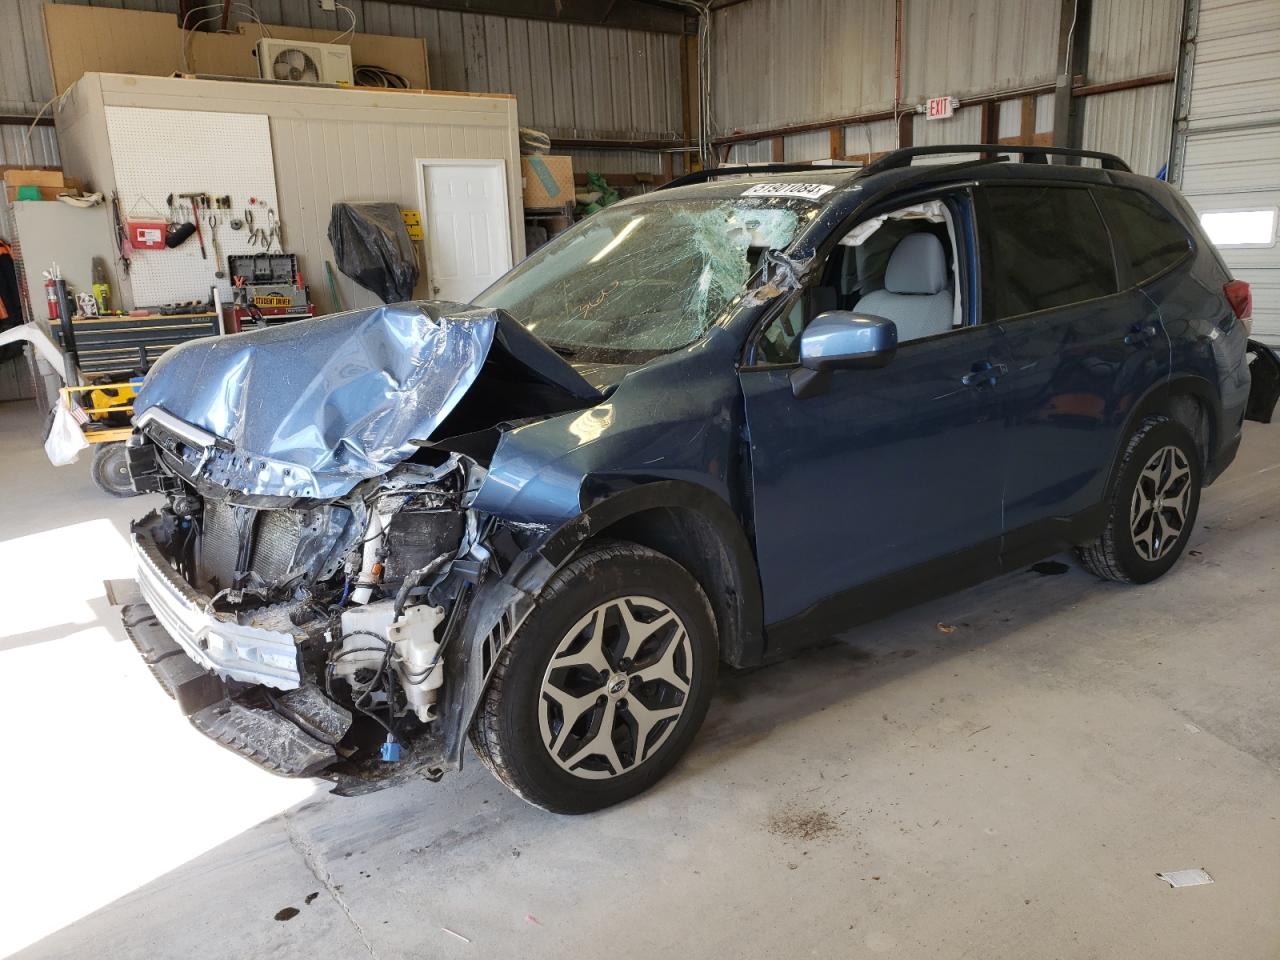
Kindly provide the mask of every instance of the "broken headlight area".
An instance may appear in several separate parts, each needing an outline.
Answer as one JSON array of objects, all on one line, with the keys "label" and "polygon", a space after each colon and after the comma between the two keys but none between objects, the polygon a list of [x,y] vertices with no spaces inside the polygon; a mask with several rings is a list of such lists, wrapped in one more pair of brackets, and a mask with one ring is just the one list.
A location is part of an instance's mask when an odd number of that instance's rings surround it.
[{"label": "broken headlight area", "polygon": [[133,526],[141,600],[125,611],[126,626],[147,663],[201,731],[279,774],[333,778],[342,792],[361,792],[371,782],[390,783],[414,772],[434,773],[445,765],[439,721],[442,690],[448,682],[443,650],[455,641],[474,588],[515,549],[511,534],[464,505],[485,469],[465,454],[426,450],[382,476],[363,481],[342,498],[326,501],[236,496],[193,487],[168,461],[175,457],[138,434],[130,450],[135,484],[165,492],[168,503]]}]

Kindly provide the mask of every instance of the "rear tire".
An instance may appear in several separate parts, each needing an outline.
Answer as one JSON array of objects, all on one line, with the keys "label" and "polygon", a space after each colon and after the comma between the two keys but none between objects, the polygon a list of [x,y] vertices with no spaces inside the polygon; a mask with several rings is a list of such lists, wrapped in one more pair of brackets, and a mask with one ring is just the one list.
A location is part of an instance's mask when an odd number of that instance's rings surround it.
[{"label": "rear tire", "polygon": [[703,591],[686,570],[665,555],[635,544],[616,541],[589,547],[549,580],[532,612],[500,656],[470,733],[478,757],[501,782],[529,803],[556,813],[575,814],[599,810],[641,793],[665,775],[689,746],[706,715],[717,675],[718,647],[712,612]]},{"label": "rear tire", "polygon": [[91,469],[91,477],[100,490],[114,497],[124,498],[136,496],[129,474],[125,442],[110,442],[95,444]]},{"label": "rear tire", "polygon": [[1107,519],[1103,534],[1094,542],[1077,548],[1083,567],[1102,579],[1139,584],[1153,581],[1173,567],[1185,548],[1195,523],[1201,491],[1202,459],[1194,439],[1184,426],[1161,415],[1146,418],[1130,437],[1121,458],[1107,502]]}]

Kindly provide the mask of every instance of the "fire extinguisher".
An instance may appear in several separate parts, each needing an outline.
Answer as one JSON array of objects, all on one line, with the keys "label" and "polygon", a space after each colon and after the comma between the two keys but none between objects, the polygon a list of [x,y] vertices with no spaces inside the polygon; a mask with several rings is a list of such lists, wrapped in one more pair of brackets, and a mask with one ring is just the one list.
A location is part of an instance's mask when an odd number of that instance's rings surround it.
[{"label": "fire extinguisher", "polygon": [[56,291],[56,281],[53,275],[48,271],[44,272],[47,302],[49,318],[52,321],[58,321],[60,318],[58,299]]}]

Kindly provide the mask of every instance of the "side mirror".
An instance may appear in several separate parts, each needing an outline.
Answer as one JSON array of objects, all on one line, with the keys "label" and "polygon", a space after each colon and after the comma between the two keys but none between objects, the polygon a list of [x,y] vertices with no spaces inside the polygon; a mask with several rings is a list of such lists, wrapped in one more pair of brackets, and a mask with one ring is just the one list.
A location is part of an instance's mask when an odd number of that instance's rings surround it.
[{"label": "side mirror", "polygon": [[895,322],[883,317],[844,311],[829,311],[818,315],[804,330],[800,339],[800,367],[791,372],[790,379],[794,397],[801,400],[827,390],[832,370],[882,367],[895,356],[897,344],[897,332]]},{"label": "side mirror", "polygon": [[897,344],[897,332],[895,322],[883,317],[846,311],[829,311],[819,315],[810,322],[801,335],[800,344],[800,361],[803,368],[816,372],[841,369],[872,368],[884,366],[895,356]]}]

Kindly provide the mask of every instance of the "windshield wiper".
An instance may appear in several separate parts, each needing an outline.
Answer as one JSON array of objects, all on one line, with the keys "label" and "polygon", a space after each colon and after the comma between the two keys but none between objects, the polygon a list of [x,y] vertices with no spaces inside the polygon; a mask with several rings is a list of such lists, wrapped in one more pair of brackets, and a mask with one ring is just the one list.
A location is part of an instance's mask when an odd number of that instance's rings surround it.
[{"label": "windshield wiper", "polygon": [[563,344],[548,343],[549,347],[560,356],[571,359],[577,355],[578,351]]}]

